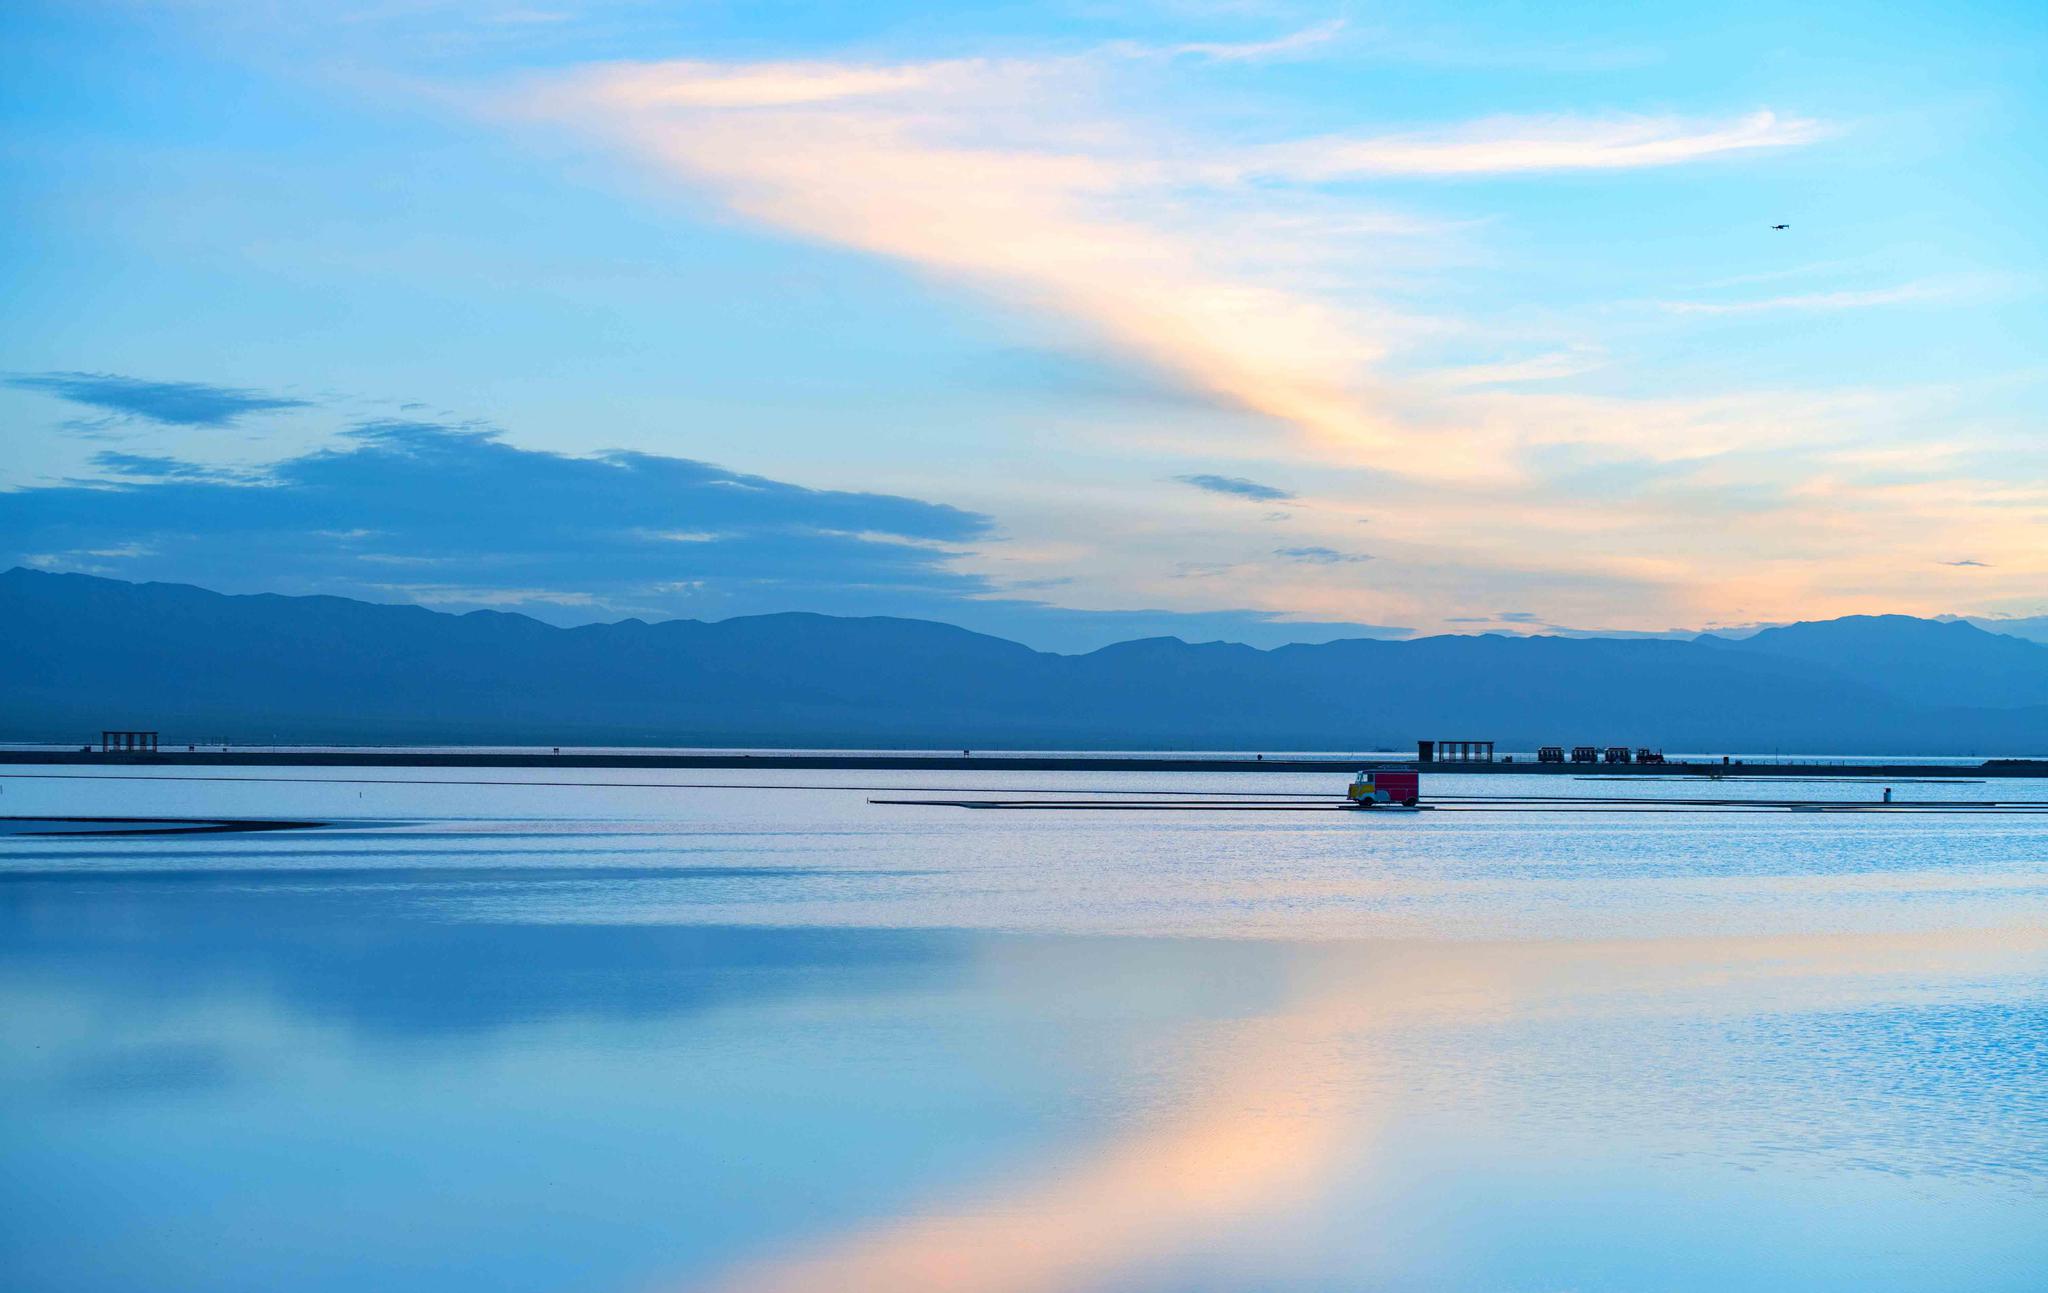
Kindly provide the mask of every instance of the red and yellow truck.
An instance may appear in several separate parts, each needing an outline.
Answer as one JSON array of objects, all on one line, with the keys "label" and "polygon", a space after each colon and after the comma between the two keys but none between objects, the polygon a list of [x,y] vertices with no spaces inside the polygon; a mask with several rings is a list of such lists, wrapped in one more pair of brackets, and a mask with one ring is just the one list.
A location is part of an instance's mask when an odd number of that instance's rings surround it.
[{"label": "red and yellow truck", "polygon": [[1407,807],[1415,807],[1419,801],[1419,772],[1407,769],[1370,769],[1358,773],[1348,791],[1348,798],[1361,807],[1396,804]]}]

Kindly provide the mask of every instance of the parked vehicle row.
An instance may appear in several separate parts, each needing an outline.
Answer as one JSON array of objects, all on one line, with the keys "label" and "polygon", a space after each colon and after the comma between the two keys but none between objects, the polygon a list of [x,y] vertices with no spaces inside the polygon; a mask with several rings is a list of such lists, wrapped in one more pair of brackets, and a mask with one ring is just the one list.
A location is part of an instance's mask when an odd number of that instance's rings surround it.
[{"label": "parked vehicle row", "polygon": [[1564,746],[1542,746],[1537,752],[1538,763],[1581,763],[1590,764],[1604,762],[1608,764],[1661,764],[1666,761],[1662,751],[1644,747],[1610,746],[1604,748],[1591,745],[1579,745],[1571,748],[1568,760]]}]

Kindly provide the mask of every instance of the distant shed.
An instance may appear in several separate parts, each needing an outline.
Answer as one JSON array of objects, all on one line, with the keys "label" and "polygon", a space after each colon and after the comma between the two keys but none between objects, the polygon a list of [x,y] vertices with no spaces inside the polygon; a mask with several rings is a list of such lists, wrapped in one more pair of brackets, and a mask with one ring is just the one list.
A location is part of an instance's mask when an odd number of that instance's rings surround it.
[{"label": "distant shed", "polygon": [[1495,758],[1495,742],[1472,740],[1419,740],[1417,744],[1417,758],[1419,763],[1446,762],[1493,762]]},{"label": "distant shed", "polygon": [[143,753],[154,754],[158,752],[159,736],[158,731],[130,730],[102,730],[101,753]]}]

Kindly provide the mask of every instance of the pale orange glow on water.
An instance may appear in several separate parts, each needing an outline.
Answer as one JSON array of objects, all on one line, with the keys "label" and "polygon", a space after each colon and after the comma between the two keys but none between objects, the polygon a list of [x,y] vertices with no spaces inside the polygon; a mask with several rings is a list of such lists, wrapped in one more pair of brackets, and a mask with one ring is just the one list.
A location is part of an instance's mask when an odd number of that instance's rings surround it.
[{"label": "pale orange glow on water", "polygon": [[1280,1013],[1200,1032],[1189,1045],[1198,1060],[1169,1112],[1075,1160],[1029,1170],[977,1198],[920,1210],[736,1269],[703,1287],[721,1293],[788,1293],[816,1289],[1033,1293],[1091,1287],[1109,1276],[1181,1253],[1231,1229],[1312,1200],[1338,1168],[1370,1167],[1372,1134],[1387,1110],[1374,1091],[1389,1030],[1416,1026],[1466,1028],[1543,1013],[1675,1008],[1670,1003],[1763,991],[1785,1009],[1822,1010],[1886,999],[1900,979],[1947,979],[2039,969],[2048,953],[2048,927],[2028,926],[1928,933],[1679,939],[1596,943],[1335,945],[1303,956],[1299,1002]]}]

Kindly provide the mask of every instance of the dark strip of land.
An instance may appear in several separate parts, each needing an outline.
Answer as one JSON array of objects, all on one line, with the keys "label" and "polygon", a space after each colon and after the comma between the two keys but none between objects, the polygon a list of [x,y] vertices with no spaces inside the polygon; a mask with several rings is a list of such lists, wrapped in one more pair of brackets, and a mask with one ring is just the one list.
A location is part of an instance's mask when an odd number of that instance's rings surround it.
[{"label": "dark strip of land", "polygon": [[1632,776],[1854,778],[2048,777],[2048,759],[2000,759],[1971,764],[1865,764],[1802,762],[1673,762],[1646,764],[1499,762],[1417,762],[1360,756],[1337,759],[1266,759],[1237,756],[1106,756],[994,753],[969,755],[793,753],[789,754],[551,753],[431,750],[205,750],[134,754],[0,749],[0,764],[113,767],[336,767],[612,769],[774,769],[791,770],[1237,773],[1264,772],[1348,774],[1364,767],[1397,766],[1432,773]]},{"label": "dark strip of land", "polygon": [[326,824],[317,821],[269,819],[210,819],[77,816],[35,817],[0,816],[0,835],[84,837],[187,834],[241,833],[309,829]]},{"label": "dark strip of land", "polygon": [[1462,802],[1424,803],[1411,808],[1385,805],[1365,806],[1343,802],[1317,803],[1254,801],[1095,801],[928,799],[870,799],[878,805],[948,807],[974,810],[1180,812],[1364,812],[1377,817],[1392,817],[1410,812],[1565,812],[1622,815],[1791,812],[1830,813],[2048,815],[2048,806],[1983,802],[1951,802],[1883,803],[1836,801],[1636,801],[1618,798],[1595,803],[1563,798],[1552,801],[1534,798],[1494,803]]}]

